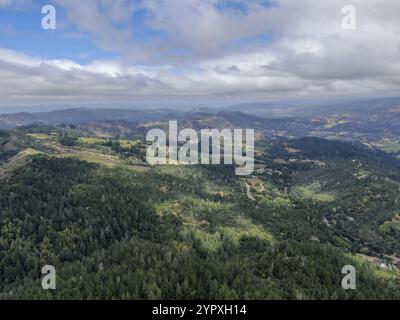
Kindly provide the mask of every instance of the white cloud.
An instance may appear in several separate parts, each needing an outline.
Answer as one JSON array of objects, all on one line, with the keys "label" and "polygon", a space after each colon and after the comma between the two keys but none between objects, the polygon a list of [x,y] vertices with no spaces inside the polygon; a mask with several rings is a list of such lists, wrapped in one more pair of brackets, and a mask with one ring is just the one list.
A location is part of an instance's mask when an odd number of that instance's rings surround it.
[{"label": "white cloud", "polygon": [[[0,95],[9,100],[61,100],[132,99],[139,96],[247,97],[257,99],[275,97],[400,94],[400,23],[397,16],[400,11],[400,2],[396,0],[352,0],[357,12],[357,29],[350,31],[341,28],[342,8],[348,2],[341,0],[302,1],[288,0],[277,0],[274,6],[266,7],[256,0],[246,1],[245,11],[233,8],[219,8],[226,1],[218,0],[144,0],[140,2],[99,0],[84,0],[80,1],[56,0],[64,8],[69,22],[82,32],[92,34],[94,43],[104,49],[119,53],[122,58],[118,61],[95,61],[85,66],[69,60],[45,60],[5,50],[0,50]],[[129,25],[130,18],[137,8],[147,9],[146,24],[164,32],[166,36],[145,44],[138,42],[135,38],[135,30],[130,28],[120,29],[117,24],[123,22]]]},{"label": "white cloud", "polygon": [[112,51],[119,51],[127,47],[131,41],[132,33],[129,29],[123,30],[116,27],[114,23],[126,20],[134,10],[134,6],[128,1],[122,0],[116,0],[112,1],[106,0],[82,0],[78,1],[64,0],[55,0],[56,4],[60,6],[65,10],[68,21],[82,32],[92,34],[94,43],[102,49]]},{"label": "white cloud", "polygon": [[10,7],[18,9],[21,9],[26,8],[32,6],[33,2],[33,0],[0,0],[0,8],[3,7]]},{"label": "white cloud", "polygon": [[34,103],[57,101],[73,102],[96,101],[107,99],[123,100],[142,95],[150,95],[155,92],[163,92],[166,88],[164,84],[157,80],[153,79],[133,68],[125,69],[116,62],[108,61],[96,61],[86,66],[67,60],[46,60],[29,56],[8,50],[0,49],[0,93],[3,103],[18,102],[36,102]]}]

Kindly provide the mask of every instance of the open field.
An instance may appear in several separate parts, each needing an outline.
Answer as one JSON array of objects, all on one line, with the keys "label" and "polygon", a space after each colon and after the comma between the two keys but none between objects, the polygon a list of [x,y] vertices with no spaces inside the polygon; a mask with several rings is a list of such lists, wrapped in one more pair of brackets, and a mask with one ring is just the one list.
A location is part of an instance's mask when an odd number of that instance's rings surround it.
[{"label": "open field", "polygon": [[389,143],[391,144],[380,145],[380,148],[384,151],[390,153],[395,153],[400,152],[400,143]]}]

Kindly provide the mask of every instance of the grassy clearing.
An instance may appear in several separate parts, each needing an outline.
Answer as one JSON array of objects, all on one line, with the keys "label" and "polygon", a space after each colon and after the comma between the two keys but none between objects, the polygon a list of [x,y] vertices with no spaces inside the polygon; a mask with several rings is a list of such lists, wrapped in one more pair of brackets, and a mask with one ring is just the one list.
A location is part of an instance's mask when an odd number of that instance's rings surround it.
[{"label": "grassy clearing", "polygon": [[37,155],[42,153],[32,148],[28,148],[21,152],[16,155],[10,159],[4,164],[0,167],[0,177],[6,177],[11,173],[24,165],[29,157],[32,156]]},{"label": "grassy clearing", "polygon": [[248,219],[243,217],[237,217],[235,220],[236,225],[233,227],[221,227],[221,232],[224,236],[231,240],[234,244],[239,245],[241,239],[246,238],[258,238],[258,239],[270,242],[273,241],[273,237],[270,233],[266,231],[264,227],[257,225],[253,223]]},{"label": "grassy clearing", "polygon": [[[272,242],[273,238],[271,234],[264,229],[263,227],[253,224],[250,220],[243,217],[235,217],[233,226],[220,226],[217,228],[212,228],[187,225],[185,227],[180,233],[183,239],[187,239],[194,238],[195,241],[199,242],[204,251],[214,252],[221,248],[222,248],[224,241],[228,240],[236,246],[240,246],[240,241],[243,239],[256,238],[263,241]],[[204,220],[202,225],[207,226],[204,222]]]},{"label": "grassy clearing", "polygon": [[142,172],[146,172],[151,169],[145,166],[135,165],[128,165],[122,160],[112,155],[100,153],[89,151],[79,151],[75,153],[70,153],[58,154],[55,156],[62,158],[75,158],[80,160],[105,166],[112,168],[119,167],[130,170],[135,171]]},{"label": "grassy clearing", "polygon": [[388,144],[382,145],[381,144],[380,149],[388,153],[395,153],[400,152],[400,143],[390,143]]},{"label": "grassy clearing", "polygon": [[28,136],[38,140],[47,140],[53,137],[51,136],[46,134],[40,133],[37,133],[33,134],[27,134]]},{"label": "grassy clearing", "polygon": [[383,269],[373,263],[373,262],[369,261],[362,257],[349,254],[345,254],[354,261],[355,265],[359,264],[368,265],[371,271],[373,276],[382,279],[389,280],[393,280],[397,279],[400,275],[400,271],[397,269],[393,270],[389,270]]},{"label": "grassy clearing", "polygon": [[[105,138],[99,137],[80,137],[78,141],[84,144],[91,145],[101,144],[106,142],[110,139],[103,137]],[[118,141],[122,147],[127,149],[139,143],[139,141],[138,140],[134,140],[120,139],[122,140],[118,140]]]},{"label": "grassy clearing", "polygon": [[375,276],[379,278],[381,278],[386,280],[397,279],[399,276],[399,272],[395,270],[385,270],[377,268],[375,268],[374,273]]},{"label": "grassy clearing", "polygon": [[380,228],[381,231],[388,232],[392,229],[395,229],[396,231],[400,231],[400,214],[398,215],[397,215],[390,221],[385,222]]},{"label": "grassy clearing", "polygon": [[255,224],[249,219],[236,212],[234,204],[227,204],[206,200],[202,200],[189,197],[186,197],[179,201],[175,201],[155,204],[154,208],[157,214],[163,217],[174,216],[179,218],[182,223],[182,227],[179,233],[182,240],[185,241],[191,239],[199,243],[203,250],[214,252],[222,248],[224,241],[228,241],[236,246],[240,246],[242,239],[249,239],[251,238],[269,242],[273,242],[273,237],[263,226]]},{"label": "grassy clearing", "polygon": [[352,244],[346,240],[341,237],[337,236],[335,236],[334,239],[335,244],[344,249],[350,249],[352,246]]},{"label": "grassy clearing", "polygon": [[336,197],[334,193],[330,192],[322,192],[322,188],[320,183],[317,181],[305,186],[298,186],[294,188],[293,193],[297,196],[312,200],[323,202],[331,202],[335,201]]},{"label": "grassy clearing", "polygon": [[153,166],[154,172],[161,174],[170,175],[175,178],[190,179],[194,183],[201,184],[203,192],[211,196],[216,195],[221,195],[225,197],[231,196],[236,191],[235,188],[238,187],[234,184],[228,184],[221,181],[215,180],[209,177],[207,178],[205,174],[204,168],[199,165],[160,165],[158,166]]},{"label": "grassy clearing", "polygon": [[88,144],[91,145],[101,143],[103,143],[107,141],[108,140],[100,138],[86,137],[80,137],[78,141],[84,144]]},{"label": "grassy clearing", "polygon": [[127,149],[133,146],[138,144],[141,141],[137,140],[127,140],[121,139],[123,140],[119,140],[119,142],[122,147]]},{"label": "grassy clearing", "polygon": [[56,156],[63,158],[76,158],[80,160],[92,163],[94,163],[107,166],[109,167],[113,167],[125,164],[121,160],[114,156],[100,153],[97,153],[89,151],[80,151],[82,152],[64,154],[58,155]]}]

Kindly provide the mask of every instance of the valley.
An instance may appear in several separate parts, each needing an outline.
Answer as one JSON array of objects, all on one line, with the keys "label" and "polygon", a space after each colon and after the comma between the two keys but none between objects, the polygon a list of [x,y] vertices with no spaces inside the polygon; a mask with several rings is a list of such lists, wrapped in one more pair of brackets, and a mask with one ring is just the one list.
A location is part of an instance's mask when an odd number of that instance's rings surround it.
[{"label": "valley", "polygon": [[[400,195],[400,160],[396,157],[398,136],[395,117],[385,113],[395,107],[389,104],[386,111],[378,111],[373,117],[377,132],[363,133],[362,127],[370,125],[364,114],[350,108],[344,116],[321,115],[319,111],[301,118],[289,118],[220,110],[204,113],[155,110],[151,111],[79,110],[35,115],[31,123],[24,120],[24,115],[6,115],[8,125],[0,134],[0,279],[0,298],[49,299],[369,299],[400,298],[400,233],[399,229]],[[252,128],[256,129],[255,172],[249,177],[235,176],[233,165],[151,166],[146,162],[146,131],[152,128],[167,126],[169,119],[177,119],[183,128],[203,129],[218,128]],[[57,270],[59,291],[43,291],[40,285],[40,265],[53,264]],[[340,286],[342,267],[349,264],[356,266],[358,290],[344,291]],[[91,115],[90,121],[84,121],[87,112]],[[63,119],[64,113],[77,115]]]}]

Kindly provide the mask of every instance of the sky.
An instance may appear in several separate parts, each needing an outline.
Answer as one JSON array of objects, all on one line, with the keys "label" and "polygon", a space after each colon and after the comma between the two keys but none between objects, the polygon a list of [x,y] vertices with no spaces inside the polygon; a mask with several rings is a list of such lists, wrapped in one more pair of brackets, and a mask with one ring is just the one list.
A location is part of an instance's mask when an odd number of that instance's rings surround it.
[{"label": "sky", "polygon": [[[400,95],[400,1],[396,0],[230,0],[0,0],[0,105],[15,105],[109,103],[127,103],[144,101],[197,103],[212,101],[222,102],[257,101],[280,99],[382,96]],[[56,30],[42,29],[42,6],[53,5],[56,11]],[[355,12],[342,11],[345,5],[351,5]]]}]

